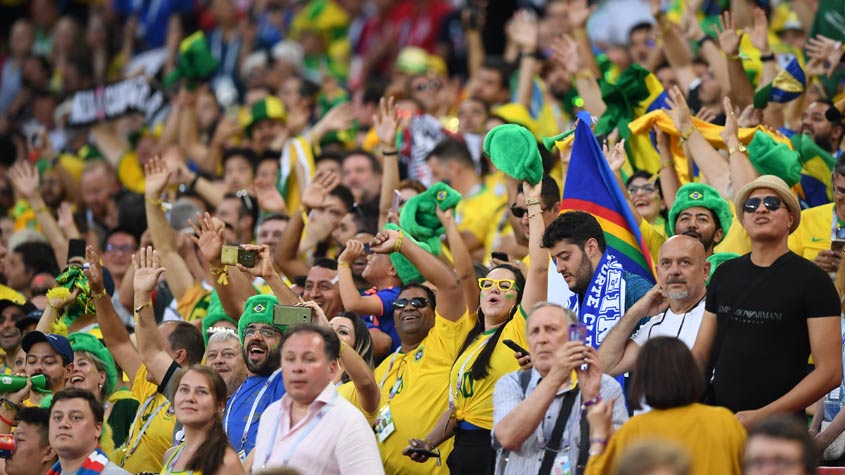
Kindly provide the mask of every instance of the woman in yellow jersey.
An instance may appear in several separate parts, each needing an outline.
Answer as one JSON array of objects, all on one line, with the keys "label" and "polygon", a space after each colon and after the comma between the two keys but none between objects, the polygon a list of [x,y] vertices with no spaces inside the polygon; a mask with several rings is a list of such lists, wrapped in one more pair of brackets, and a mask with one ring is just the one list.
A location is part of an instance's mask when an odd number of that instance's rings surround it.
[{"label": "woman in yellow jersey", "polygon": [[495,455],[491,443],[491,432],[493,424],[493,408],[492,397],[495,384],[500,377],[519,368],[514,352],[501,342],[505,340],[512,340],[523,347],[527,346],[525,331],[526,321],[523,313],[518,312],[526,281],[519,269],[507,264],[502,264],[492,269],[485,277],[478,280],[481,291],[476,323],[460,350],[451,370],[449,393],[449,407],[431,433],[422,441],[424,446],[435,447],[454,435],[454,448],[447,460],[451,475],[492,473],[493,462]]},{"label": "woman in yellow jersey", "polygon": [[665,224],[668,210],[665,202],[663,198],[661,189],[658,181],[652,180],[652,176],[649,172],[640,171],[633,174],[626,182],[627,191],[629,200],[641,217],[654,226],[658,232],[665,235]]},{"label": "woman in yellow jersey", "polygon": [[177,420],[183,425],[185,437],[183,443],[168,450],[164,455],[164,464],[160,475],[244,475],[244,470],[237,455],[230,445],[222,424],[221,415],[227,399],[227,389],[225,383],[216,371],[203,365],[194,365],[188,368],[180,370],[174,377],[175,390],[173,404]]}]

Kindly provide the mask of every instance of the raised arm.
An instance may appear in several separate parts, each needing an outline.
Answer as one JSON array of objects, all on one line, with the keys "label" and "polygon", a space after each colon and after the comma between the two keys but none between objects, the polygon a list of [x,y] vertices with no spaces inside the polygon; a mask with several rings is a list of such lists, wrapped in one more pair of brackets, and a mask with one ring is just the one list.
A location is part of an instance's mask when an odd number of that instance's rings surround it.
[{"label": "raised arm", "polygon": [[519,52],[518,78],[515,102],[520,103],[530,110],[531,102],[532,83],[537,63],[535,56],[538,44],[539,28],[536,16],[532,11],[526,10],[516,11],[506,27],[506,32],[509,40],[513,43]]},{"label": "raised arm", "polygon": [[355,285],[350,266],[354,261],[365,254],[363,242],[353,239],[347,242],[343,251],[338,257],[338,284],[344,310],[352,311],[362,315],[379,315],[382,311],[381,299],[373,295],[361,295]]},{"label": "raised arm", "polygon": [[382,97],[379,102],[379,107],[377,114],[373,115],[373,126],[379,139],[380,146],[377,151],[381,155],[382,165],[382,177],[379,207],[379,229],[382,229],[388,220],[388,215],[391,209],[394,191],[398,186],[400,180],[398,162],[398,151],[396,147],[396,137],[398,132],[399,122],[394,97],[392,96],[386,99]]},{"label": "raised arm", "polygon": [[[130,339],[129,333],[117,314],[109,298],[100,297],[94,299],[97,320],[105,343],[116,362],[126,373],[130,380],[134,379],[142,363],[141,357]],[[102,269],[100,263],[100,258],[90,244],[86,249],[86,255],[89,266],[84,272],[89,281],[89,285],[93,296],[102,295],[104,290]]]},{"label": "raised arm", "polygon": [[735,193],[746,184],[752,181],[760,175],[752,164],[746,152],[742,152],[737,149],[741,143],[738,137],[738,125],[734,110],[731,101],[729,97],[724,97],[724,104],[726,120],[724,128],[720,134],[729,150],[729,163],[731,190]]},{"label": "raised arm", "polygon": [[720,47],[727,57],[728,71],[731,87],[731,95],[736,103],[742,108],[752,103],[754,92],[753,88],[746,74],[739,54],[739,50],[741,39],[743,33],[738,33],[730,12],[726,11],[719,19],[719,24],[713,26],[714,30],[718,35]]},{"label": "raised arm", "polygon": [[166,344],[156,324],[152,304],[152,292],[165,269],[159,265],[158,253],[149,246],[141,249],[131,258],[135,268],[134,283],[136,314],[136,336],[141,358],[156,384],[160,383],[174,360],[172,356],[165,351]]},{"label": "raised arm", "polygon": [[542,240],[545,229],[545,224],[543,218],[543,204],[541,198],[542,180],[535,185],[530,185],[527,181],[523,185],[523,192],[525,196],[525,203],[528,211],[529,227],[529,252],[530,262],[521,304],[523,308],[529,309],[537,303],[547,299],[548,288],[549,254],[548,250],[542,247]]},{"label": "raised arm", "polygon": [[439,259],[417,245],[402,232],[391,230],[379,232],[371,243],[371,250],[378,253],[387,254],[398,252],[404,256],[415,266],[422,276],[434,285],[438,291],[438,302],[437,311],[443,317],[452,321],[458,321],[466,312],[467,307],[460,281],[446,264]]},{"label": "raised arm", "polygon": [[22,197],[28,201],[44,234],[47,238],[54,252],[57,262],[65,262],[67,258],[68,246],[67,238],[59,226],[51,211],[46,205],[40,193],[38,170],[26,161],[19,161],[10,168],[8,175],[14,188]]},{"label": "raised arm", "polygon": [[246,244],[242,247],[248,251],[256,251],[256,261],[254,267],[246,267],[238,262],[237,267],[244,275],[250,275],[263,278],[279,301],[280,304],[287,305],[293,305],[301,302],[301,300],[284,282],[276,271],[273,265],[273,260],[268,245],[256,245]]},{"label": "raised arm", "polygon": [[161,206],[161,197],[171,175],[163,160],[156,156],[151,159],[145,166],[145,208],[147,220],[147,226],[150,231],[151,238],[162,264],[167,270],[165,277],[170,289],[177,300],[181,299],[194,282],[193,276],[178,251],[174,232]]},{"label": "raised arm", "polygon": [[442,211],[438,205],[435,210],[438,218],[444,227],[447,241],[453,259],[454,267],[460,280],[469,313],[474,314],[477,309],[479,301],[480,290],[475,277],[476,276],[471,257],[468,249],[455,222],[452,209]]}]

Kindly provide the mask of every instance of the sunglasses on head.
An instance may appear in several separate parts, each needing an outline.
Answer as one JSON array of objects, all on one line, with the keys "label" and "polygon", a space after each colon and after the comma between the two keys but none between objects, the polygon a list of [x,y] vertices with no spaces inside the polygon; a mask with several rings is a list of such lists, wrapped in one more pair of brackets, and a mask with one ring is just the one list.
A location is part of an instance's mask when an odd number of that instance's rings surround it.
[{"label": "sunglasses on head", "polygon": [[478,281],[480,289],[485,290],[491,290],[495,286],[501,291],[505,292],[513,289],[518,290],[518,287],[513,279],[501,279],[483,278],[479,278]]},{"label": "sunglasses on head", "polygon": [[396,310],[403,309],[409,304],[415,308],[420,309],[424,308],[428,306],[428,302],[427,298],[417,297],[409,299],[404,298],[396,299],[393,304],[393,308]]},{"label": "sunglasses on head", "polygon": [[768,211],[775,211],[780,209],[783,204],[782,200],[778,197],[774,196],[767,196],[763,198],[757,197],[747,199],[742,206],[745,213],[754,213],[762,203]]}]

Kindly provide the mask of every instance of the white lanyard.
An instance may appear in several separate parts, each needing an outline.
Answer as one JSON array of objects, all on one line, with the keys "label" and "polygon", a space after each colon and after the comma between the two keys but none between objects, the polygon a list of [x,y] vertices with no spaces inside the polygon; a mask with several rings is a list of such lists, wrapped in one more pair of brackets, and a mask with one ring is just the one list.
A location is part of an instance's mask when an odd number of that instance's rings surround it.
[{"label": "white lanyard", "polygon": [[[254,401],[245,425],[241,440],[241,445],[239,450],[243,450],[247,439],[248,433],[252,423],[255,412],[260,401],[267,389],[281,372],[281,367],[272,373],[258,393]],[[242,385],[230,400],[230,404],[227,408],[224,424],[224,431],[228,434],[229,417],[231,413],[232,406],[235,404],[235,400],[243,386]]]},{"label": "white lanyard", "polygon": [[[156,416],[169,401],[165,397],[165,401],[160,404],[147,418],[145,423],[141,428],[135,437],[128,451],[128,455],[132,456],[140,442],[141,439]],[[156,394],[149,396],[137,413],[132,425],[132,427],[135,427],[139,419],[156,397]],[[123,460],[124,462],[127,456],[127,452],[124,452]]]},{"label": "white lanyard", "polygon": [[[313,431],[316,426],[334,404],[338,397],[338,393],[334,392],[332,399],[328,403],[324,405],[316,415],[300,433],[295,441],[282,458],[282,466],[287,466],[293,454],[297,448],[308,435]],[[270,457],[272,454],[272,448],[274,444],[278,433],[278,429],[281,423],[281,408],[274,424],[273,434],[271,438],[267,453],[264,459],[262,470],[266,468]]]},{"label": "white lanyard", "polygon": [[[401,345],[394,352],[390,361],[387,369],[380,381],[379,385],[379,389],[382,389],[387,378],[397,357],[401,350]],[[392,399],[395,395],[398,388],[401,384],[402,379],[397,376],[397,379],[388,396],[388,401]]]},{"label": "white lanyard", "polygon": [[475,355],[485,347],[493,335],[491,334],[463,360],[464,361],[459,370],[457,379],[457,391],[455,389],[453,385],[453,381],[450,378],[449,404],[450,408],[455,408],[455,404],[454,404],[456,392],[461,391],[465,370],[468,363],[472,360]]}]

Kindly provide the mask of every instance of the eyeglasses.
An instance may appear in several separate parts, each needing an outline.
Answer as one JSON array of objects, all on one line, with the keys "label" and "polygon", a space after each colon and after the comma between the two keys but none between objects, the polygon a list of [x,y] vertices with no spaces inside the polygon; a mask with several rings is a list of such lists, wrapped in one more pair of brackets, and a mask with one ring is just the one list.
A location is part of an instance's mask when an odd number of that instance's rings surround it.
[{"label": "eyeglasses", "polygon": [[431,89],[433,90],[437,90],[441,89],[442,85],[441,81],[433,80],[434,81],[424,82],[415,85],[414,88],[416,91],[421,92]]},{"label": "eyeglasses", "polygon": [[420,297],[417,297],[409,299],[404,298],[396,299],[393,304],[394,310],[398,310],[403,309],[409,304],[415,308],[420,309],[427,307],[429,303],[428,299]]},{"label": "eyeglasses", "polygon": [[485,290],[491,290],[495,286],[501,291],[505,292],[513,289],[520,290],[513,279],[501,279],[483,278],[479,278],[478,282],[480,289]]},{"label": "eyeglasses", "polygon": [[782,200],[778,197],[774,196],[767,196],[763,198],[756,197],[747,199],[742,206],[745,213],[754,213],[759,207],[762,202],[766,209],[773,212],[781,208],[783,204]]},{"label": "eyeglasses", "polygon": [[768,465],[772,465],[780,471],[788,470],[792,468],[800,465],[803,463],[801,459],[791,459],[783,457],[773,457],[769,458],[760,457],[746,460],[744,464],[747,472],[761,470]]},{"label": "eyeglasses", "polygon": [[632,185],[628,186],[627,190],[629,195],[634,195],[640,193],[649,194],[654,193],[657,189],[655,185],[651,183],[648,183],[640,186]]},{"label": "eyeglasses", "polygon": [[135,246],[127,244],[128,245],[119,245],[107,244],[105,248],[106,252],[134,253],[137,249]]},{"label": "eyeglasses", "polygon": [[[510,211],[513,216],[519,219],[523,218],[528,212],[527,208],[521,207],[511,206]],[[553,207],[553,205],[541,208],[543,212],[547,211]]]},{"label": "eyeglasses", "polygon": [[259,333],[262,337],[269,338],[278,336],[281,332],[274,328],[270,327],[262,327],[258,328],[254,327],[248,327],[244,332],[244,337],[252,337]]}]

